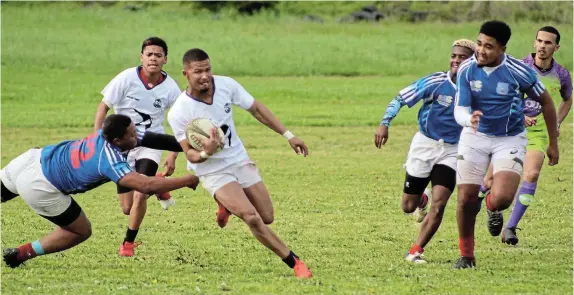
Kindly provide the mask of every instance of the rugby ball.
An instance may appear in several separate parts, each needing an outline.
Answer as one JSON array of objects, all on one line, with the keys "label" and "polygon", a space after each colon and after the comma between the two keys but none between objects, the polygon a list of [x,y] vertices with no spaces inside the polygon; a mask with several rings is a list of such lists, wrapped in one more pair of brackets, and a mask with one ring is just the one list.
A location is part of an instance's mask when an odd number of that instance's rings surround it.
[{"label": "rugby ball", "polygon": [[186,134],[187,140],[193,149],[199,151],[203,151],[203,147],[199,139],[200,137],[206,138],[210,138],[210,130],[215,127],[218,129],[218,133],[221,140],[221,145],[217,148],[216,153],[222,150],[224,146],[223,140],[224,136],[223,130],[214,124],[208,119],[202,118],[191,120],[191,122],[186,126]]}]

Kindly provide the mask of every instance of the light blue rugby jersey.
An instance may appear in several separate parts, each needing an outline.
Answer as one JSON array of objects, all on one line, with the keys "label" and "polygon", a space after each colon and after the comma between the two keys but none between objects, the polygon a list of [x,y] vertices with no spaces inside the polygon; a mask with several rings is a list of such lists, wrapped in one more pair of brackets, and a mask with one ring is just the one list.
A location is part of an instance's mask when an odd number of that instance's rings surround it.
[{"label": "light blue rugby jersey", "polygon": [[[41,154],[41,162],[42,170],[45,176],[52,185],[65,194],[74,194],[86,192],[99,186],[111,180],[116,183],[127,174],[133,171],[126,161],[125,153],[104,139],[101,128],[99,130],[82,139],[73,141],[64,141],[57,144],[44,147]],[[138,147],[145,133],[137,131]]]},{"label": "light blue rugby jersey", "polygon": [[[407,87],[401,90],[396,98],[399,102],[401,106],[406,105],[410,108],[414,106],[418,101],[423,100],[423,104],[418,113],[418,119],[419,131],[424,135],[437,141],[441,139],[450,144],[457,144],[459,140],[462,127],[455,121],[454,114],[454,100],[456,92],[455,85],[450,79],[450,72],[436,72],[419,79]],[[391,119],[398,113],[398,109],[392,110],[392,102],[385,117]]]},{"label": "light blue rugby jersey", "polygon": [[478,126],[478,132],[491,136],[511,136],[519,134],[525,130],[523,113],[525,94],[535,100],[539,100],[540,95],[544,92],[545,88],[534,70],[520,60],[504,53],[503,62],[495,67],[478,66],[475,56],[471,57],[460,65],[457,77],[457,84],[456,106],[469,107],[471,113],[477,109],[483,113]]}]

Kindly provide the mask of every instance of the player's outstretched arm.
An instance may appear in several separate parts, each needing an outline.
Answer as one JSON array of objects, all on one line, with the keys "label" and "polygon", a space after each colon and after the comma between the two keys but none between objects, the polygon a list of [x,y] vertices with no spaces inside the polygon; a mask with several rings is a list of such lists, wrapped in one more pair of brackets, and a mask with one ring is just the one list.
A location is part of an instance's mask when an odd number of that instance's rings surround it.
[{"label": "player's outstretched arm", "polygon": [[103,102],[100,102],[97,109],[94,122],[94,131],[96,131],[102,128],[103,122],[107,114],[110,109],[110,107]]},{"label": "player's outstretched arm", "polygon": [[274,114],[262,103],[256,100],[255,100],[252,105],[248,110],[258,121],[265,125],[269,128],[280,134],[288,140],[290,145],[297,154],[302,154],[307,157],[308,153],[308,149],[304,142],[295,136],[289,131],[288,131]]},{"label": "player's outstretched arm", "polygon": [[554,165],[558,164],[559,154],[557,136],[558,138],[557,119],[557,115],[553,100],[546,89],[544,92],[540,95],[539,100],[542,107],[543,116],[547,126],[547,130],[549,137],[549,145],[547,150],[547,154],[549,158],[549,165]]},{"label": "player's outstretched arm", "polygon": [[199,182],[199,178],[194,175],[188,175],[181,177],[168,178],[150,177],[135,172],[131,172],[122,177],[118,182],[119,185],[147,194],[161,193],[179,189],[184,187],[188,187],[195,190]]},{"label": "player's outstretched arm", "polygon": [[[158,150],[165,150],[173,152],[182,152],[183,150],[181,146],[178,142],[174,136],[165,134],[150,132],[149,131],[144,133],[143,137],[140,142],[139,146],[145,147]],[[177,153],[175,153],[175,157],[177,157]]]},{"label": "player's outstretched arm", "polygon": [[386,111],[380,123],[380,125],[377,129],[375,133],[375,146],[380,149],[382,145],[385,145],[389,137],[388,132],[391,122],[398,114],[401,108],[406,105],[405,100],[400,97],[400,95],[392,100],[387,107]]}]

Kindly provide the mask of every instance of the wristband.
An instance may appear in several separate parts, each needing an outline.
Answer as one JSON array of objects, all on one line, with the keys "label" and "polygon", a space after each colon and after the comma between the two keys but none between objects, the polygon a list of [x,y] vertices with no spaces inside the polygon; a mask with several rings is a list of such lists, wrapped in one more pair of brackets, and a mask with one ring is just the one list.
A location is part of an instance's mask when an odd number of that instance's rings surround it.
[{"label": "wristband", "polygon": [[286,132],[281,135],[288,140],[290,140],[295,137],[293,133],[288,130]]},{"label": "wristband", "polygon": [[200,154],[200,158],[205,159],[207,159],[211,156],[204,151],[201,151]]}]

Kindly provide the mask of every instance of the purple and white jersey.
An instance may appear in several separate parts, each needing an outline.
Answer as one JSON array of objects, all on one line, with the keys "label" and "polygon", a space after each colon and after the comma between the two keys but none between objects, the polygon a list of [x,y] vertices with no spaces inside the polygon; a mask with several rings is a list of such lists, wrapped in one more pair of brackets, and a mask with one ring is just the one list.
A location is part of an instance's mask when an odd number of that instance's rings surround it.
[{"label": "purple and white jersey", "polygon": [[[529,55],[521,60],[525,63],[531,68],[536,71],[537,75],[540,77],[552,78],[558,80],[560,83],[560,93],[563,100],[567,100],[571,97],[573,89],[570,74],[565,68],[560,65],[554,59],[552,62],[552,69],[542,72],[539,68],[535,66],[535,53]],[[542,112],[542,108],[539,102],[527,97],[525,103],[523,113],[527,116],[532,117],[536,117]]]}]

